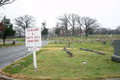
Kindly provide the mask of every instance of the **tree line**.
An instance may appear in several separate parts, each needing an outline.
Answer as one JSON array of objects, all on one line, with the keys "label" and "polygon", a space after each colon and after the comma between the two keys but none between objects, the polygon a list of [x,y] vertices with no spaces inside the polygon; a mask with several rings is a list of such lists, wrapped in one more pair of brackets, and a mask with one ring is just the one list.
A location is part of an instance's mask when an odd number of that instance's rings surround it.
[{"label": "tree line", "polygon": [[[60,33],[60,30],[64,29],[65,31],[65,35],[63,36],[71,36],[68,34],[69,30],[70,28],[72,32],[72,36],[78,36],[78,33],[82,32],[85,33],[85,36],[88,37],[88,35],[95,34],[99,35],[100,33],[100,35],[113,34],[120,34],[120,26],[116,27],[116,29],[112,30],[114,29],[107,28],[109,29],[105,28],[101,28],[99,23],[98,23],[96,19],[93,19],[89,17],[81,17],[76,14],[63,14],[63,15],[58,17],[59,22],[57,22],[55,27],[53,28],[47,29],[46,26],[46,22],[43,22],[42,25],[42,29],[43,27],[41,34],[42,32],[42,36],[45,36],[46,39],[47,35],[52,36],[58,35],[59,37]],[[25,35],[25,28],[30,28],[34,26],[35,24],[35,18],[33,16],[27,15],[23,15],[25,16],[20,16],[14,19],[15,26],[11,23],[10,19],[8,19],[5,15],[3,18],[0,23],[0,31],[2,31],[2,34],[0,36],[3,40],[5,46],[5,40],[7,37],[8,36],[14,36],[16,32],[17,33],[18,33],[20,37],[23,35]],[[14,27],[14,29],[12,28]],[[76,32],[77,31],[79,32]]]},{"label": "tree line", "polygon": [[65,35],[63,36],[69,36],[69,34],[68,34],[71,29],[72,36],[77,36],[79,32],[80,33],[86,34],[84,35],[87,37],[89,36],[87,35],[96,34],[100,35],[111,34],[120,34],[120,26],[119,26],[115,29],[114,30],[109,28],[108,29],[103,27],[101,27],[100,22],[99,24],[97,20],[87,16],[83,17],[80,16],[76,14],[64,14],[61,16],[57,17],[58,21],[56,24],[56,26],[49,30],[49,34],[50,34],[52,33],[53,35],[53,30],[55,34],[59,36],[60,36],[60,31],[63,29],[65,31]]}]

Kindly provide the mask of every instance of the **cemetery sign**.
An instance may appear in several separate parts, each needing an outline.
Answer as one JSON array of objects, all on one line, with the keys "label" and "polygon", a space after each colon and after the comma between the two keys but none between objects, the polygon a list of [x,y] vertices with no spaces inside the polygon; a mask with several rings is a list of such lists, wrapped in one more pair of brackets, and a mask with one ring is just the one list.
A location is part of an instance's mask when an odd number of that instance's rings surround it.
[{"label": "cemetery sign", "polygon": [[26,47],[40,47],[41,45],[41,32],[40,28],[27,28],[25,32],[26,32]]}]

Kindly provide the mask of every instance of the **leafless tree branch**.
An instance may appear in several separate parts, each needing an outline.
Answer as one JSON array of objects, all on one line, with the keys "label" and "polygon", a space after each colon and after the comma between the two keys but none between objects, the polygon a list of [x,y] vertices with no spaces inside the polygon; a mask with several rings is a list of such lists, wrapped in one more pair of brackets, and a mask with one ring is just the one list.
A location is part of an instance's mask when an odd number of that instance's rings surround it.
[{"label": "leafless tree branch", "polygon": [[0,6],[1,6],[5,5],[10,4],[16,0],[0,0]]}]

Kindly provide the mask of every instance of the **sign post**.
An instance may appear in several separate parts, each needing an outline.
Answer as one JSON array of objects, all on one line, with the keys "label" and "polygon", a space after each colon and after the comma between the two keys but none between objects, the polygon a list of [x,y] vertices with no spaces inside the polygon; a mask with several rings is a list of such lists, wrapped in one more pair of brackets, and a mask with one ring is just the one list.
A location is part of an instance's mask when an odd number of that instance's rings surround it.
[{"label": "sign post", "polygon": [[26,32],[25,30],[26,34],[26,47],[34,47],[32,48],[28,48],[28,51],[33,51],[33,59],[34,65],[34,69],[37,70],[37,66],[36,57],[36,51],[39,51],[39,48],[36,47],[41,47],[41,29],[39,28],[26,28]]},{"label": "sign post", "polygon": [[37,70],[37,66],[36,59],[36,51],[33,51],[33,56],[34,66],[35,70]]}]

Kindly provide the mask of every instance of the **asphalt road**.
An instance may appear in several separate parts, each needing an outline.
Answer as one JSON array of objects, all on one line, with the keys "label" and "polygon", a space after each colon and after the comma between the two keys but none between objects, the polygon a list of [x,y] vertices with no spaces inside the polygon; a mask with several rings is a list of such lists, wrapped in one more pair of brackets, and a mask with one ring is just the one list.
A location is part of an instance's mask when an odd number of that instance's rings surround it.
[{"label": "asphalt road", "polygon": [[[3,68],[3,67],[8,65],[15,61],[16,61],[26,56],[27,55],[31,54],[33,52],[28,51],[28,48],[24,45],[20,46],[17,46],[5,48],[0,48],[0,69]],[[42,46],[46,45],[46,43],[47,45],[49,41],[42,41]]]}]

